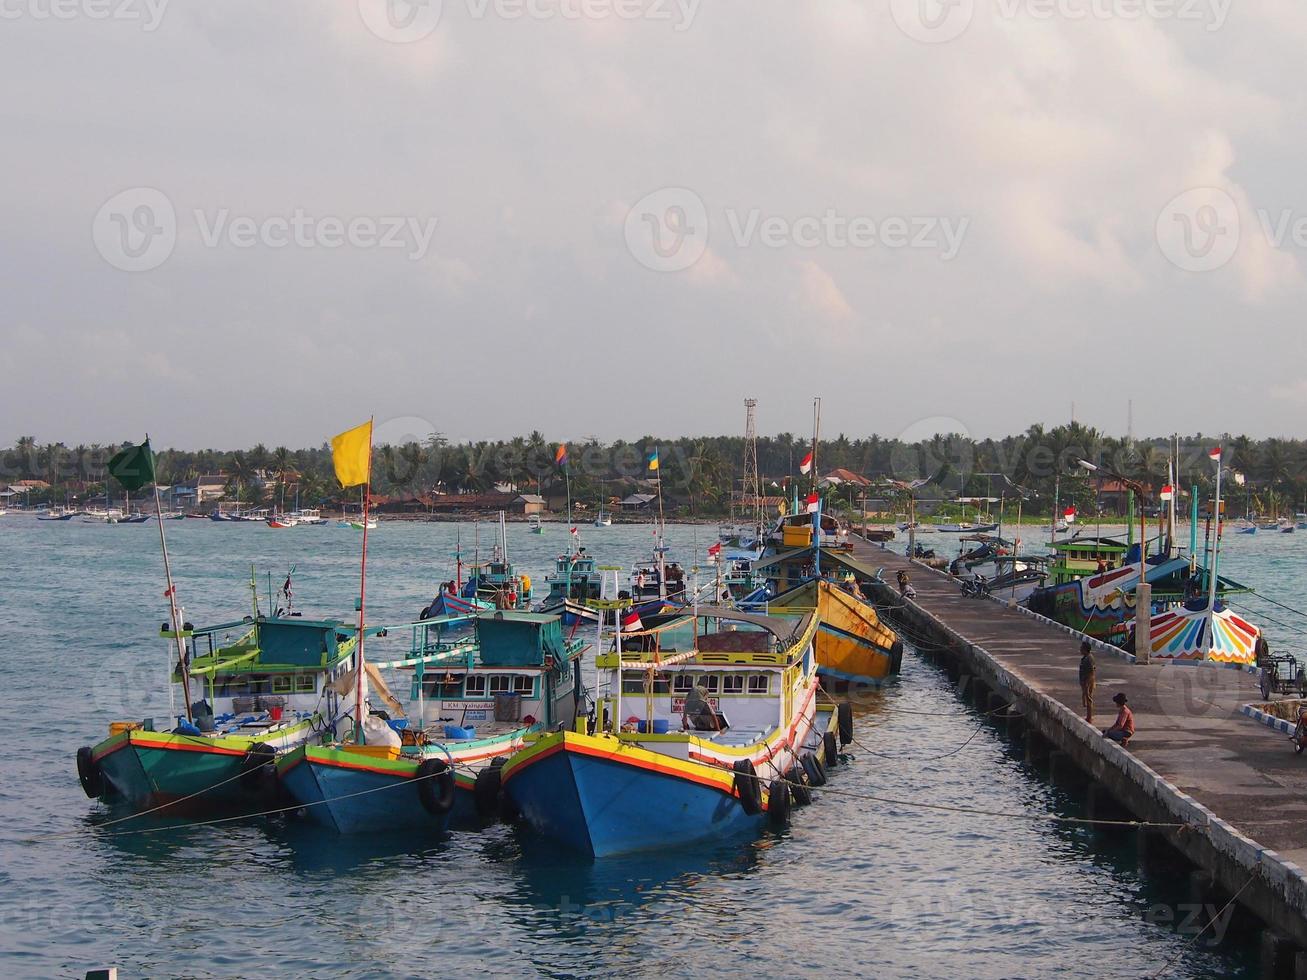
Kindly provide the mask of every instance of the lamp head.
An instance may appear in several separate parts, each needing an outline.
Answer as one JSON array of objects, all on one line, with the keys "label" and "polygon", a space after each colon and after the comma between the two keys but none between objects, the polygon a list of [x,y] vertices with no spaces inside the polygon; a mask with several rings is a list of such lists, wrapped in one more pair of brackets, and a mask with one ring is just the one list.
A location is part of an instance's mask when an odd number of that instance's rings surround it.
[{"label": "lamp head", "polygon": [[1077,462],[1079,466],[1087,471],[1093,472],[1098,470],[1098,466],[1084,459],[1078,459]]}]

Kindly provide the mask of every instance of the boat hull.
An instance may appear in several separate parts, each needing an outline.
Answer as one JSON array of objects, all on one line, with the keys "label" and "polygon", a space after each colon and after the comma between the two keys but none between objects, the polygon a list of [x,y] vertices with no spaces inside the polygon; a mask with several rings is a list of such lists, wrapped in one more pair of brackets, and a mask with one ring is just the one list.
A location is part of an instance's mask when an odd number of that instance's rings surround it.
[{"label": "boat hull", "polygon": [[748,814],[733,790],[733,776],[728,770],[671,759],[633,759],[611,739],[564,732],[546,736],[506,765],[504,788],[532,830],[581,854],[598,857],[687,845],[714,838],[758,831],[765,817],[762,813]]},{"label": "boat hull", "polygon": [[201,815],[218,808],[252,809],[276,803],[275,781],[259,778],[259,772],[242,774],[250,765],[250,752],[256,745],[266,744],[275,751],[308,737],[312,727],[306,722],[283,731],[277,738],[256,740],[236,737],[209,738],[134,730],[111,736],[92,748],[92,759],[103,779],[102,800],[125,803],[134,809],[148,809],[170,804],[169,815]]},{"label": "boat hull", "polygon": [[[387,766],[385,760],[357,756],[353,759],[336,760],[334,756],[349,757],[349,752],[301,748],[290,754],[284,764],[278,766],[279,780],[295,802],[305,807],[304,815],[314,822],[344,834],[380,831],[424,831],[441,834],[448,829],[460,797],[467,797],[466,810],[472,811],[470,786],[456,792],[455,808],[444,814],[432,814],[423,805],[413,778],[417,770],[417,761],[401,766]],[[325,758],[316,756],[319,751],[329,754]]]},{"label": "boat hull", "polygon": [[896,634],[882,623],[874,607],[826,581],[812,579],[767,602],[771,613],[805,613],[817,609],[821,625],[813,644],[819,673],[842,682],[879,684],[900,672],[903,647]]},{"label": "boat hull", "polygon": [[[396,759],[369,756],[338,747],[304,746],[278,759],[277,776],[293,800],[305,807],[306,818],[344,834],[407,830],[442,832],[450,827],[476,827],[480,822],[473,796],[477,775],[497,758],[504,758],[522,748],[527,728],[495,738],[455,745],[451,743],[429,749],[425,756],[407,755]],[[414,779],[424,758],[442,759],[454,769],[455,788],[454,805],[447,814],[433,814],[423,806]]]},{"label": "boat hull", "polygon": [[[505,763],[502,773],[504,791],[532,830],[575,851],[597,858],[681,846],[757,831],[766,819],[770,783],[808,753],[825,759],[824,735],[832,723],[834,706],[817,706],[815,678],[787,730],[775,732],[768,741],[734,749],[692,739],[685,758],[644,747],[625,736],[589,735],[565,731],[541,735]],[[761,811],[748,813],[738,794],[733,763],[746,759],[753,763],[760,785]]]}]

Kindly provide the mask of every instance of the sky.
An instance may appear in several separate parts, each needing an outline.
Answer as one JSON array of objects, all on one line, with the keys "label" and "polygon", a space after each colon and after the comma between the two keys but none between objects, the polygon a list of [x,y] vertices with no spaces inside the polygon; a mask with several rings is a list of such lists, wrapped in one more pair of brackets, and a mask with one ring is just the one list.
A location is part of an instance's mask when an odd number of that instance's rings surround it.
[{"label": "sky", "polygon": [[823,433],[914,438],[945,430],[992,437],[1075,418],[1111,434],[1139,433],[1214,432],[1303,436],[1307,389],[1301,313],[1307,294],[1307,145],[1301,79],[1307,8],[1290,0],[429,0],[0,0],[0,216],[0,441],[112,442],[149,432],[158,446],[311,445],[372,415],[381,440],[439,432],[454,440],[503,438],[539,429],[551,440],[743,432],[745,397],[756,397],[762,433],[810,431],[813,396],[823,397]]}]

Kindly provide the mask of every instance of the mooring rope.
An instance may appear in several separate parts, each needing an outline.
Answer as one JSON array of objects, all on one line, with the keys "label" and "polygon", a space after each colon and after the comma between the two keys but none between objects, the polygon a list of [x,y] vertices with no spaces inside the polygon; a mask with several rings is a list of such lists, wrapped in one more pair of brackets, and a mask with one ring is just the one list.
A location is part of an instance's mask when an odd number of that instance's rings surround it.
[{"label": "mooring rope", "polygon": [[[189,821],[183,824],[164,827],[144,828],[136,830],[115,831],[105,835],[109,837],[129,836],[203,827],[296,811],[412,784],[416,782],[439,777],[447,771],[458,769],[474,771],[470,764],[448,764],[447,770],[422,776],[417,775],[366,790],[295,805],[201,821]],[[82,834],[83,830],[79,829],[24,839],[20,843],[33,844]],[[143,811],[94,826],[96,830],[155,811]],[[220,785],[216,784],[191,796],[197,796]],[[175,805],[183,801],[179,800],[163,806]]]},{"label": "mooring rope", "polygon": [[1210,917],[1206,925],[1191,937],[1185,945],[1155,973],[1151,974],[1150,980],[1158,980],[1180,957],[1184,955],[1205,932],[1220,919],[1224,912],[1232,906],[1237,899],[1257,877],[1257,873],[1255,869],[1245,883],[1214,916]]}]

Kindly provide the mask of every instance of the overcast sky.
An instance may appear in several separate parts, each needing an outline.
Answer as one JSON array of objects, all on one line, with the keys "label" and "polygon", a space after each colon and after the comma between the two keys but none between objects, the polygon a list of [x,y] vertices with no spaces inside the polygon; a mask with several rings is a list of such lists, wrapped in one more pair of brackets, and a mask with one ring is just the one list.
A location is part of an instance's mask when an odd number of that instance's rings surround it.
[{"label": "overcast sky", "polygon": [[440,430],[453,439],[505,437],[539,427],[550,439],[742,431],[744,396],[758,397],[761,430],[807,432],[813,395],[824,396],[823,433],[923,436],[938,428],[993,436],[1070,417],[1122,434],[1132,396],[1135,430],[1304,435],[1307,196],[1302,74],[1307,8],[1293,0],[819,0],[446,0],[413,7],[404,0],[0,0],[0,207],[0,438],[107,442],[150,432],[158,446],[308,445],[374,414],[384,438]]}]

